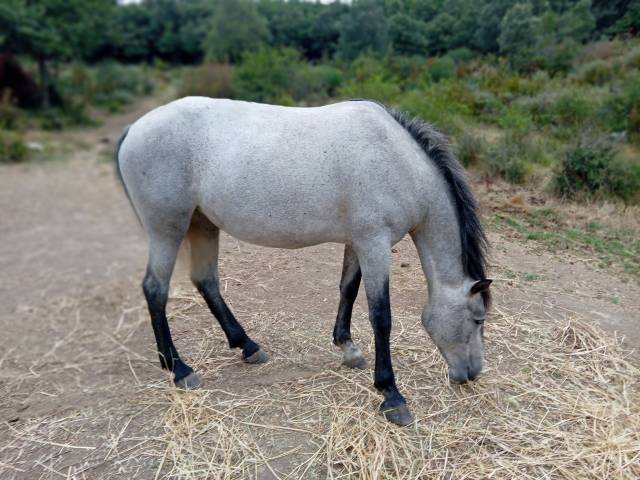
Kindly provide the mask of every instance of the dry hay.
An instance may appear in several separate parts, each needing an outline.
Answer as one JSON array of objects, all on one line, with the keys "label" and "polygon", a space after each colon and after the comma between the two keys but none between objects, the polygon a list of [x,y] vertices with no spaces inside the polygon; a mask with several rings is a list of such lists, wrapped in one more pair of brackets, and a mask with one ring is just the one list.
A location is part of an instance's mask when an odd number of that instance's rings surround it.
[{"label": "dry hay", "polygon": [[[160,456],[157,478],[326,478],[373,479],[396,478],[640,478],[640,406],[637,401],[639,372],[616,339],[574,316],[563,319],[547,318],[528,307],[515,311],[498,306],[491,316],[486,334],[488,367],[479,381],[463,387],[448,386],[444,363],[414,318],[396,316],[392,349],[399,386],[417,419],[414,424],[404,429],[386,423],[375,411],[381,399],[371,386],[371,372],[357,372],[326,363],[313,372],[294,373],[313,349],[323,350],[327,339],[305,338],[302,325],[313,319],[301,320],[285,344],[272,337],[269,349],[278,348],[270,364],[249,371],[253,378],[237,382],[224,376],[219,357],[212,360],[210,340],[205,337],[199,345],[198,367],[211,389],[185,393],[165,388],[160,404],[164,405],[164,435],[147,447],[144,454]],[[372,358],[372,337],[364,330],[358,333],[368,358]],[[295,374],[280,381],[260,382],[282,369]],[[180,301],[186,314],[196,303],[195,297],[185,297]],[[250,328],[269,330],[257,318]],[[237,357],[229,355],[228,362],[237,362]],[[296,352],[301,343],[308,347]],[[362,317],[355,322],[366,325]],[[284,313],[281,324],[288,320]]]},{"label": "dry hay", "polygon": [[[5,443],[0,447],[0,478],[92,478],[263,479],[566,478],[640,478],[640,407],[637,401],[640,371],[615,339],[573,314],[565,318],[552,318],[534,303],[517,308],[498,300],[487,324],[487,368],[477,383],[455,388],[447,383],[445,366],[414,314],[396,310],[392,350],[398,382],[417,421],[404,429],[387,423],[376,411],[382,398],[372,389],[371,371],[354,371],[339,366],[338,350],[330,344],[330,330],[318,323],[316,311],[297,317],[285,311],[266,319],[266,314],[242,312],[244,324],[272,355],[271,362],[261,366],[242,365],[236,352],[228,351],[219,330],[211,328],[211,317],[201,299],[193,293],[179,293],[171,305],[173,329],[181,345],[191,345],[183,353],[205,377],[205,390],[182,393],[171,387],[169,378],[160,377],[153,353],[143,357],[131,351],[126,364],[131,373],[128,386],[104,386],[101,378],[87,406],[6,425]],[[85,345],[87,359],[112,358],[113,346],[123,350],[149,322],[143,307],[124,312],[112,337],[64,334],[73,351]],[[354,319],[355,333],[368,359],[373,359],[372,340],[365,314],[358,313]],[[36,371],[41,378],[50,376],[62,367],[57,362]],[[74,304],[60,309],[63,317],[78,309]],[[104,343],[103,351],[87,341],[89,337]],[[63,366],[72,373],[75,365]]]}]

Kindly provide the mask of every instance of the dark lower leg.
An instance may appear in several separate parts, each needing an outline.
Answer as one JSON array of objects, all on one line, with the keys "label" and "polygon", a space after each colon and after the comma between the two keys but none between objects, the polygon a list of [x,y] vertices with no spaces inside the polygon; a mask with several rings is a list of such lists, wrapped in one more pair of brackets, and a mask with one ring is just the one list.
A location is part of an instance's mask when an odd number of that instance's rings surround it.
[{"label": "dark lower leg", "polygon": [[168,322],[166,316],[166,306],[168,294],[168,285],[164,285],[148,270],[143,283],[143,289],[147,302],[160,359],[160,363],[163,369],[166,369],[174,373],[174,381],[177,382],[193,372],[192,368],[182,361],[173,343]]},{"label": "dark lower leg", "polygon": [[353,306],[357,296],[361,279],[361,272],[357,257],[350,246],[346,246],[344,256],[343,266],[340,285],[340,301],[333,334],[334,345],[339,346],[351,341],[351,321]]},{"label": "dark lower leg", "polygon": [[230,348],[241,348],[243,357],[245,359],[250,357],[257,352],[260,348],[258,344],[251,340],[237,320],[226,304],[219,291],[217,278],[213,277],[203,280],[194,281],[198,290],[204,298],[212,313],[216,317],[228,340]]},{"label": "dark lower leg", "polygon": [[342,349],[343,353],[343,364],[351,368],[356,368],[363,369],[367,367],[367,363],[358,346],[352,341],[351,334],[351,322],[353,306],[357,296],[361,279],[361,272],[357,258],[350,246],[346,246],[345,250],[342,274],[340,285],[340,301],[333,333],[333,340],[334,344]]},{"label": "dark lower leg", "polygon": [[385,399],[382,405],[383,410],[397,407],[407,403],[404,398],[397,389],[391,360],[390,345],[391,321],[391,313],[389,297],[388,279],[384,284],[382,291],[378,298],[370,299],[370,318],[374,332],[375,342],[375,358],[374,387],[383,394]]}]

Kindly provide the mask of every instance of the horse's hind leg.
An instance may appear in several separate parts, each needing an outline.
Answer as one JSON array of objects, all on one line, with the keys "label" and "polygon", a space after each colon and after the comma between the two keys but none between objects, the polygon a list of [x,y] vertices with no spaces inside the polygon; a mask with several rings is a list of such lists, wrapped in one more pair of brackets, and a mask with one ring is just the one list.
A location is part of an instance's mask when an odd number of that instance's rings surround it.
[{"label": "horse's hind leg", "polygon": [[367,362],[358,346],[352,341],[351,334],[351,321],[353,305],[357,296],[361,279],[361,271],[357,256],[350,245],[345,245],[342,275],[340,285],[340,301],[333,333],[333,338],[334,344],[342,349],[343,353],[343,364],[351,368],[365,369],[367,366]]},{"label": "horse's hind leg", "polygon": [[205,300],[211,311],[218,321],[228,340],[230,348],[242,348],[242,359],[248,363],[263,363],[268,359],[267,354],[246,333],[226,304],[219,291],[218,262],[219,238],[219,229],[197,210],[192,220],[188,233],[191,249],[191,277],[192,281]]},{"label": "horse's hind leg", "polygon": [[143,289],[147,302],[162,367],[174,373],[174,382],[177,387],[185,389],[194,389],[201,386],[201,379],[180,357],[173,343],[168,322],[166,316],[166,306],[170,280],[183,233],[170,229],[159,234],[150,231],[150,242],[149,259],[146,273],[143,283]]}]

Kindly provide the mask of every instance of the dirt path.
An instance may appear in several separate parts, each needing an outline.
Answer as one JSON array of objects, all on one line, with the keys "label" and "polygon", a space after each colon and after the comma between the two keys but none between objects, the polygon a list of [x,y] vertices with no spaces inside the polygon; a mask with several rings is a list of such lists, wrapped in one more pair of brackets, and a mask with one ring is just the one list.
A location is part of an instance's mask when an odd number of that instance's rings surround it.
[{"label": "dirt path", "polygon": [[[160,460],[142,456],[119,463],[118,454],[135,445],[135,440],[160,429],[152,404],[140,407],[141,386],[166,381],[156,366],[152,337],[139,288],[146,257],[145,239],[114,176],[113,165],[103,160],[102,150],[112,148],[123,127],[156,104],[150,98],[130,113],[110,117],[99,129],[61,133],[61,138],[88,144],[65,162],[0,167],[0,329],[3,339],[0,350],[0,471],[2,479],[68,478],[155,478]],[[273,322],[261,339],[276,358],[269,375],[257,375],[249,380],[268,386],[282,380],[306,375],[339,358],[330,341],[341,261],[341,248],[331,244],[293,252],[258,248],[223,237],[221,271],[227,299],[247,328],[259,328],[264,317]],[[625,335],[631,348],[640,344],[640,287],[574,259],[560,256],[492,233],[496,307],[548,312],[550,319],[573,315],[591,319],[609,331]],[[426,295],[417,256],[406,238],[399,244],[393,257],[392,290],[394,309],[417,319]],[[207,330],[222,335],[201,312],[197,320],[190,321],[191,311],[173,311],[174,334],[186,358]],[[220,385],[241,367],[220,337],[216,344],[222,356]],[[305,325],[305,334],[323,347],[311,346],[302,335],[289,335],[290,318],[316,319]],[[56,441],[61,418],[75,422],[74,445]],[[178,295],[193,295],[182,274],[176,283]],[[306,362],[278,360],[292,350],[304,356]],[[356,316],[361,319],[366,310],[360,297]],[[118,443],[126,432],[133,444]],[[367,328],[365,322],[355,328]]]}]

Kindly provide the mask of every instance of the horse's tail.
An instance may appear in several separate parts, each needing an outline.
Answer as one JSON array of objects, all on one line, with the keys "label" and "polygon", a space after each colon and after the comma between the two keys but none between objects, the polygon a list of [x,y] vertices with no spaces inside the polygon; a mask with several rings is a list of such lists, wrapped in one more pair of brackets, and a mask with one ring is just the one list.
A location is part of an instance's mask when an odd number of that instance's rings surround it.
[{"label": "horse's tail", "polygon": [[139,215],[132,201],[129,193],[123,178],[120,166],[119,155],[121,147],[130,129],[131,125],[127,125],[124,130],[119,139],[116,146],[115,153],[115,160],[116,172],[125,193],[133,210],[136,217],[142,226],[142,223]]}]

